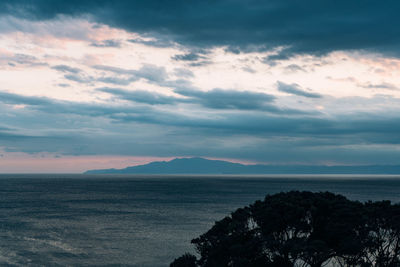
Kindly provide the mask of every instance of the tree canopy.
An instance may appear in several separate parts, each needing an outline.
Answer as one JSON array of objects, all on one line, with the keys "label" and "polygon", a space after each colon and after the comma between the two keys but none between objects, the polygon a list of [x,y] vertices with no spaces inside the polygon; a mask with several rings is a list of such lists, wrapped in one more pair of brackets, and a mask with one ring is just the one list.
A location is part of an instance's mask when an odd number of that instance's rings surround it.
[{"label": "tree canopy", "polygon": [[257,201],[251,205],[238,209],[223,219],[216,222],[212,228],[197,238],[192,240],[199,255],[198,260],[195,255],[186,254],[171,263],[171,267],[217,267],[225,266],[240,267],[279,266],[283,267],[296,266],[302,267],[337,266],[362,266],[391,267],[400,266],[400,205],[385,201],[363,203],[349,200],[343,196],[327,192],[314,193],[307,192],[292,191],[273,195],[267,195],[263,201]]}]

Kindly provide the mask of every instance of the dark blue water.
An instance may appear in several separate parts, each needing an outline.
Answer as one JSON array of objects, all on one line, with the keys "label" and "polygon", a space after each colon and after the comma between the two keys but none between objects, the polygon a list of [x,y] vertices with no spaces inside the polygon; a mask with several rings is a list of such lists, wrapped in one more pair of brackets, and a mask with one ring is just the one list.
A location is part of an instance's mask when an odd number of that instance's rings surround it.
[{"label": "dark blue water", "polygon": [[400,177],[364,177],[354,176],[297,178],[283,177],[195,177],[181,176],[177,177],[103,176],[63,175],[0,175],[0,266],[167,266],[176,257],[187,251],[194,252],[189,240],[208,230],[213,223],[236,209],[272,193],[293,190],[328,191],[342,194],[353,200],[378,200],[387,199],[400,203]]}]

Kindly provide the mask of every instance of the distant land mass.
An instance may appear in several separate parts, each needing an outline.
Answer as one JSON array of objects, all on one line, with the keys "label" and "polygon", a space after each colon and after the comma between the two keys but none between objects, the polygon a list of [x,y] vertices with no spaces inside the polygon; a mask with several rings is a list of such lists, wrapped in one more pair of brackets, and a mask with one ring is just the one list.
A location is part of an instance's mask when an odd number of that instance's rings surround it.
[{"label": "distant land mass", "polygon": [[316,165],[263,165],[259,164],[255,165],[247,165],[219,160],[212,160],[201,158],[177,158],[170,161],[163,161],[153,162],[143,165],[133,166],[122,169],[110,169],[88,170],[84,174],[400,174],[400,165],[360,165],[346,166],[338,165],[334,166]]}]

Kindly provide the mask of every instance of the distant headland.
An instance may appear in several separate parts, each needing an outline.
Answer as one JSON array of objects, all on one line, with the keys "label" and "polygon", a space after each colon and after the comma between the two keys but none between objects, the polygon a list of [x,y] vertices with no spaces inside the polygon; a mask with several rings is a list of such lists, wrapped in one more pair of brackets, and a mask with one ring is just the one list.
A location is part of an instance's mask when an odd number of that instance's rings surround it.
[{"label": "distant headland", "polygon": [[248,165],[219,160],[211,160],[203,158],[193,157],[195,158],[176,158],[170,161],[159,161],[137,166],[133,166],[121,169],[110,169],[88,170],[84,174],[400,174],[400,165],[353,165],[349,166],[339,165],[332,166],[320,165],[261,165],[263,164]]}]

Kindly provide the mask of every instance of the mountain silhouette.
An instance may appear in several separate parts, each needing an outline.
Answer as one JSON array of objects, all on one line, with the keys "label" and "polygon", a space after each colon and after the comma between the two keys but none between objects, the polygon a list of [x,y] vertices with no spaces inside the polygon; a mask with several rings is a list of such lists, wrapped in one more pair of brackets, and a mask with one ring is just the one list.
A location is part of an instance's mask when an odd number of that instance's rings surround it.
[{"label": "mountain silhouette", "polygon": [[86,171],[85,174],[400,174],[400,165],[364,165],[348,166],[300,165],[247,165],[219,160],[212,160],[196,157],[194,158],[177,158],[170,161],[161,161],[153,162],[143,165],[133,166],[122,169],[103,169]]}]

